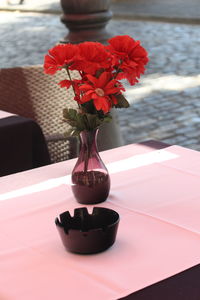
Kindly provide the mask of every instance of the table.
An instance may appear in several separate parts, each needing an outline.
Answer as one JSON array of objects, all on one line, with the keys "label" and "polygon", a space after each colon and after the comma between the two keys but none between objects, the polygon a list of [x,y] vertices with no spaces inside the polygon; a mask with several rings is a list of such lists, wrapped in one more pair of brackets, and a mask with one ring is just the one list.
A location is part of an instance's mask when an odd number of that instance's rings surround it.
[{"label": "table", "polygon": [[44,136],[41,129],[38,124],[34,121],[30,119],[8,113],[9,112],[0,111],[0,139],[1,143],[0,152],[0,176],[3,176],[22,171],[50,164],[50,159]]},{"label": "table", "polygon": [[[200,167],[200,153],[192,150],[177,146],[171,146],[160,150],[156,150],[144,144],[126,146],[102,152],[101,157],[106,164],[111,175],[111,191],[108,200],[98,205],[116,210],[120,215],[120,223],[116,242],[111,248],[104,252],[94,255],[80,255],[69,253],[63,248],[54,223],[55,217],[65,210],[73,211],[74,207],[82,207],[75,200],[71,192],[70,181],[70,175],[76,160],[71,160],[0,178],[0,271],[0,299],[10,300],[77,299],[107,300],[124,298],[128,299],[141,300],[198,300],[200,296],[199,274],[200,248],[200,220],[199,216],[200,208],[200,191],[199,187]],[[89,211],[94,206],[88,206]]]}]

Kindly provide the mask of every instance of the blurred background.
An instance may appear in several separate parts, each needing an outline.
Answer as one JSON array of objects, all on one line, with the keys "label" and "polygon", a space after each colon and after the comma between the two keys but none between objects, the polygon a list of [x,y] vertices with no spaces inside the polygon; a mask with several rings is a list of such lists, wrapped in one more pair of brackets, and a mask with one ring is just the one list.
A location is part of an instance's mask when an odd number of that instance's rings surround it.
[{"label": "blurred background", "polygon": [[[132,106],[128,109],[118,110],[120,127],[125,144],[153,139],[194,149],[200,150],[200,61],[199,57],[200,47],[200,0],[111,0],[106,2],[108,11],[106,16],[110,16],[106,28],[107,32],[110,36],[127,34],[140,41],[149,53],[150,62],[147,66],[146,74],[142,76],[140,83],[132,87],[126,84],[126,96]],[[0,0],[0,68],[19,66],[43,64],[44,54],[57,43],[65,38],[69,32],[68,28],[60,21],[63,14],[63,9],[59,0],[24,0],[20,5],[18,0]],[[112,17],[108,13],[113,13]]]}]

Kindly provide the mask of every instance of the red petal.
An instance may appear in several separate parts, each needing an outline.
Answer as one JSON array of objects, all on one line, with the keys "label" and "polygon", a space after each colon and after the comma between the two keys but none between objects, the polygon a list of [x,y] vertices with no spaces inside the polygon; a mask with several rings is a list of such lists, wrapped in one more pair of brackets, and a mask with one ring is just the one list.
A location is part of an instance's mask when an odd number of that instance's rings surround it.
[{"label": "red petal", "polygon": [[81,99],[82,104],[83,103],[87,102],[91,100],[91,96],[89,95],[84,94]]},{"label": "red petal", "polygon": [[68,89],[72,84],[73,83],[69,80],[63,80],[59,82],[59,84],[61,88],[66,87]]},{"label": "red petal", "polygon": [[110,89],[112,88],[108,89],[104,89],[104,90],[108,96],[108,94],[113,94],[121,92],[119,91],[121,90],[117,87],[114,88]]},{"label": "red petal", "polygon": [[91,90],[92,89],[93,91],[93,87],[91,85],[87,84],[84,84],[80,86],[79,89],[79,90],[84,91]]},{"label": "red petal", "polygon": [[105,86],[109,80],[111,76],[109,72],[103,72],[100,76],[98,80],[98,86],[96,87],[101,87],[101,88]]},{"label": "red petal", "polygon": [[94,86],[97,86],[98,80],[97,78],[89,74],[86,76],[91,83],[93,83]]}]

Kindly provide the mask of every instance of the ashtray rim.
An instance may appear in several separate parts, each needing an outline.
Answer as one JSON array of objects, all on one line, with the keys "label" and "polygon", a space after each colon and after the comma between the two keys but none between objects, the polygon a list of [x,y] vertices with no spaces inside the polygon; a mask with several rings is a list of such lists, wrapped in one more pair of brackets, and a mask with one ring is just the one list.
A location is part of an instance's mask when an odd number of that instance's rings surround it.
[{"label": "ashtray rim", "polygon": [[[59,215],[60,216],[55,218],[55,224],[62,229],[63,229],[66,234],[69,234],[69,231],[75,231],[85,233],[95,231],[99,231],[97,230],[103,231],[107,230],[105,229],[111,227],[120,222],[120,217],[119,213],[112,209],[103,207],[95,206],[93,208],[91,213],[88,212],[88,208],[86,207],[79,207],[74,209],[74,215],[72,216],[69,211],[70,210],[65,211]],[[78,229],[72,228],[68,228],[66,231],[60,219],[59,218],[61,215],[65,213],[67,213],[73,220],[76,216],[76,212],[83,211],[87,211],[88,215],[93,215],[93,217],[96,213],[96,211],[100,211],[98,210],[108,212],[113,214],[113,218],[114,216],[116,219],[115,221],[111,223],[106,225],[104,229],[103,226],[100,226],[96,228],[91,228],[87,230]]]}]

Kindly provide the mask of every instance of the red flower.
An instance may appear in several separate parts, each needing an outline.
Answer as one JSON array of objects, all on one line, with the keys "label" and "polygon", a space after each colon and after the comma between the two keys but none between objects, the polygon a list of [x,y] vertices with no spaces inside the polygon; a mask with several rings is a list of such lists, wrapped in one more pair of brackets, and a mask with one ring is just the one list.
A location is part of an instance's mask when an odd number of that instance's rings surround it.
[{"label": "red flower", "polygon": [[79,87],[79,90],[84,93],[82,97],[81,102],[84,103],[93,100],[95,108],[98,110],[102,110],[105,113],[109,112],[110,108],[111,110],[112,105],[117,103],[117,100],[114,95],[116,94],[120,94],[120,90],[124,89],[123,88],[121,84],[119,85],[117,80],[111,78],[111,74],[108,72],[104,72],[99,76],[101,77],[97,78],[91,75],[86,76],[89,81]]},{"label": "red flower", "polygon": [[79,87],[81,83],[82,85],[83,80],[75,79],[71,80],[63,80],[59,82],[60,87],[62,88],[66,87],[64,88],[68,89],[72,86],[74,90],[75,94],[74,100],[78,102],[79,103],[81,102],[80,97],[80,92]]},{"label": "red flower", "polygon": [[110,68],[111,60],[111,54],[107,51],[105,46],[97,42],[86,42],[79,44],[80,56],[81,57],[76,66],[78,70],[94,75],[95,75],[96,71],[108,68]]},{"label": "red flower", "polygon": [[144,73],[145,69],[144,66],[148,63],[148,59],[146,50],[140,45],[140,41],[136,41],[128,35],[123,35],[125,36],[117,36],[112,38],[108,41],[110,44],[108,47],[109,51],[118,57],[119,61],[118,62],[118,66],[120,69],[122,73],[119,73],[118,77],[116,78],[120,79],[127,78],[131,85],[133,85],[138,82],[137,78],[140,78],[140,75]]},{"label": "red flower", "polygon": [[[76,132],[96,126],[102,122],[107,120],[107,114],[112,107],[120,108],[122,107],[126,108],[130,105],[122,94],[125,89],[119,80],[123,79],[127,79],[131,85],[135,84],[145,70],[145,66],[148,62],[147,51],[140,45],[140,41],[136,41],[127,35],[110,38],[108,47],[98,42],[84,42],[77,45],[69,44],[61,44],[50,49],[44,60],[44,72],[48,74],[55,74],[58,70],[65,69],[67,78],[59,82],[60,88],[73,89],[74,95],[74,99],[78,104],[78,111],[71,114],[65,119],[72,127],[77,128]],[[76,79],[69,72],[75,69],[80,77]],[[95,122],[90,121],[94,119],[89,116],[93,115]]]},{"label": "red flower", "polygon": [[59,84],[61,88],[66,87],[68,90],[72,84],[73,83],[69,80],[63,80],[59,82]]},{"label": "red flower", "polygon": [[48,51],[50,53],[49,54],[45,56],[44,65],[44,71],[45,73],[53,75],[54,74],[59,70],[60,70],[66,65],[68,65],[69,68],[72,68],[72,65],[75,59],[79,52],[78,47],[77,45],[67,44],[60,44],[58,45],[57,45]]}]

